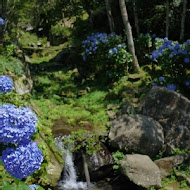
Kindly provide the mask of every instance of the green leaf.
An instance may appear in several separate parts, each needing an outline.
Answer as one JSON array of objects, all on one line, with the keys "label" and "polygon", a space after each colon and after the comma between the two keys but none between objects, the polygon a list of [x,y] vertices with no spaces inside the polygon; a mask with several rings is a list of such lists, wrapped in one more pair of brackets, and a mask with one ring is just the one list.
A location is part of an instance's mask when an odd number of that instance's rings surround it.
[{"label": "green leaf", "polygon": [[6,181],[2,183],[4,184],[3,185],[2,190],[16,190],[16,187],[15,187],[11,185],[10,184],[10,183]]},{"label": "green leaf", "polygon": [[22,185],[18,187],[17,186],[16,190],[32,190],[26,185]]},{"label": "green leaf", "polygon": [[17,186],[19,185],[20,181],[21,180],[19,180],[15,178],[14,177],[14,181]]},{"label": "green leaf", "polygon": [[0,161],[0,166],[4,166],[2,161]]}]

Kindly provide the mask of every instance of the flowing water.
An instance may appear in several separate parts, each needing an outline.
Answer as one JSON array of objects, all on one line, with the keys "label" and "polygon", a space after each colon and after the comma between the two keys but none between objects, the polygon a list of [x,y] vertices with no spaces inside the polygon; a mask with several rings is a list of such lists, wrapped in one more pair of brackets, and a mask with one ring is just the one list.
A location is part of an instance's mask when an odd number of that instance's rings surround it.
[{"label": "flowing water", "polygon": [[76,171],[74,166],[73,157],[72,153],[65,149],[64,149],[62,141],[64,137],[62,138],[57,138],[55,139],[56,147],[63,153],[64,163],[65,161],[64,170],[63,178],[58,184],[58,186],[59,190],[87,190],[87,184],[84,182],[78,182],[77,179]]}]

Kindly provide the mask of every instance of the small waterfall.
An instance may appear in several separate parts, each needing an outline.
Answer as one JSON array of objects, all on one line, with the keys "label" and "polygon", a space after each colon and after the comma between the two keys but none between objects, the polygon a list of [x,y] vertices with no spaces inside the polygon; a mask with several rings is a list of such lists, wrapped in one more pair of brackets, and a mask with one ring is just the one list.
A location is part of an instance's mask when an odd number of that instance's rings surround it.
[{"label": "small waterfall", "polygon": [[65,161],[64,171],[63,180],[61,180],[58,184],[59,189],[62,190],[87,190],[87,184],[84,182],[77,182],[77,177],[74,165],[72,153],[67,150],[64,149],[62,141],[64,137],[59,137],[55,139],[55,143],[57,148],[63,153],[64,163]]}]

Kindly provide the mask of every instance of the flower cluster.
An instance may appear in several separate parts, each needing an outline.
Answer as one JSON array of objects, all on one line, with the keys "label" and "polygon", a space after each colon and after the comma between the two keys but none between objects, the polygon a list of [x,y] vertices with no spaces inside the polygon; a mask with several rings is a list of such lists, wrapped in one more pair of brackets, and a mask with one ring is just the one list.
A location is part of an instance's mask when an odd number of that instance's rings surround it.
[{"label": "flower cluster", "polygon": [[15,149],[16,148],[8,148],[2,152],[2,161],[4,165],[7,172],[12,176],[18,179],[22,179],[32,174],[33,174],[33,172],[40,169],[41,164],[43,160],[43,158],[41,150],[38,148],[36,143],[34,142],[29,142],[28,144],[20,145]]},{"label": "flower cluster", "polygon": [[37,120],[36,116],[31,110],[31,109],[26,107],[22,108],[18,108],[14,105],[10,104],[6,105],[3,105],[0,109],[0,124],[1,128],[0,129],[0,142],[6,144],[10,143],[14,144],[21,143],[27,143],[30,139],[32,135],[36,132]]},{"label": "flower cluster", "polygon": [[108,58],[112,57],[112,55],[117,53],[121,48],[126,48],[126,46],[123,42],[122,44],[118,44],[116,47],[109,49],[108,54]]},{"label": "flower cluster", "polygon": [[6,93],[10,92],[13,88],[14,87],[13,84],[12,80],[8,77],[6,76],[0,76],[0,93]]},{"label": "flower cluster", "polygon": [[161,76],[158,78],[158,82],[153,83],[152,86],[153,87],[161,86],[165,86],[167,89],[175,91],[176,89],[176,85],[172,84],[166,84],[166,82],[165,77]]},{"label": "flower cluster", "polygon": [[159,43],[164,43],[157,49],[159,50],[153,50],[152,55],[150,55],[150,59],[154,60],[152,61],[157,61],[157,59],[163,55],[164,51],[165,51],[169,50],[170,52],[169,57],[172,58],[176,55],[181,54],[182,54],[187,57],[184,58],[184,63],[189,63],[190,61],[189,56],[188,58],[189,52],[189,51],[185,49],[185,45],[190,44],[190,39],[185,42],[182,44],[176,43],[170,40],[169,41],[167,37],[163,39],[155,38],[155,41]]},{"label": "flower cluster", "polygon": [[0,25],[5,25],[5,20],[4,19],[0,17]]},{"label": "flower cluster", "polygon": [[82,46],[85,50],[84,54],[83,55],[83,61],[86,61],[87,56],[96,54],[97,51],[99,46],[102,44],[104,44],[108,43],[111,38],[115,37],[120,38],[119,36],[115,35],[115,33],[108,34],[106,33],[96,33],[95,35],[93,32],[91,36],[87,36],[87,39],[82,42]]},{"label": "flower cluster", "polygon": [[[14,177],[18,179],[22,179],[30,175],[35,171],[40,169],[41,164],[43,160],[42,151],[38,148],[36,143],[29,140],[36,131],[37,127],[37,118],[30,108],[24,107],[19,108],[14,105],[10,104],[5,104],[0,107],[0,144],[4,144],[1,148],[6,149],[2,151],[2,156],[0,156],[0,161],[1,159],[7,172]],[[13,83],[8,77],[4,76],[0,76],[0,92],[6,93],[11,91],[13,87]]]}]

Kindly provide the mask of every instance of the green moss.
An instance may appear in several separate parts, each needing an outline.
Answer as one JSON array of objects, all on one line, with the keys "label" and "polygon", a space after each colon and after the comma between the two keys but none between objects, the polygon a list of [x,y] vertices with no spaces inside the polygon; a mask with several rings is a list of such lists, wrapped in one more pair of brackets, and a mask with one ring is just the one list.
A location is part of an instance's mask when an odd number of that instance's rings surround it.
[{"label": "green moss", "polygon": [[0,56],[0,75],[15,75],[20,76],[24,74],[24,69],[22,64],[21,61],[13,57],[8,57],[1,55]]}]

